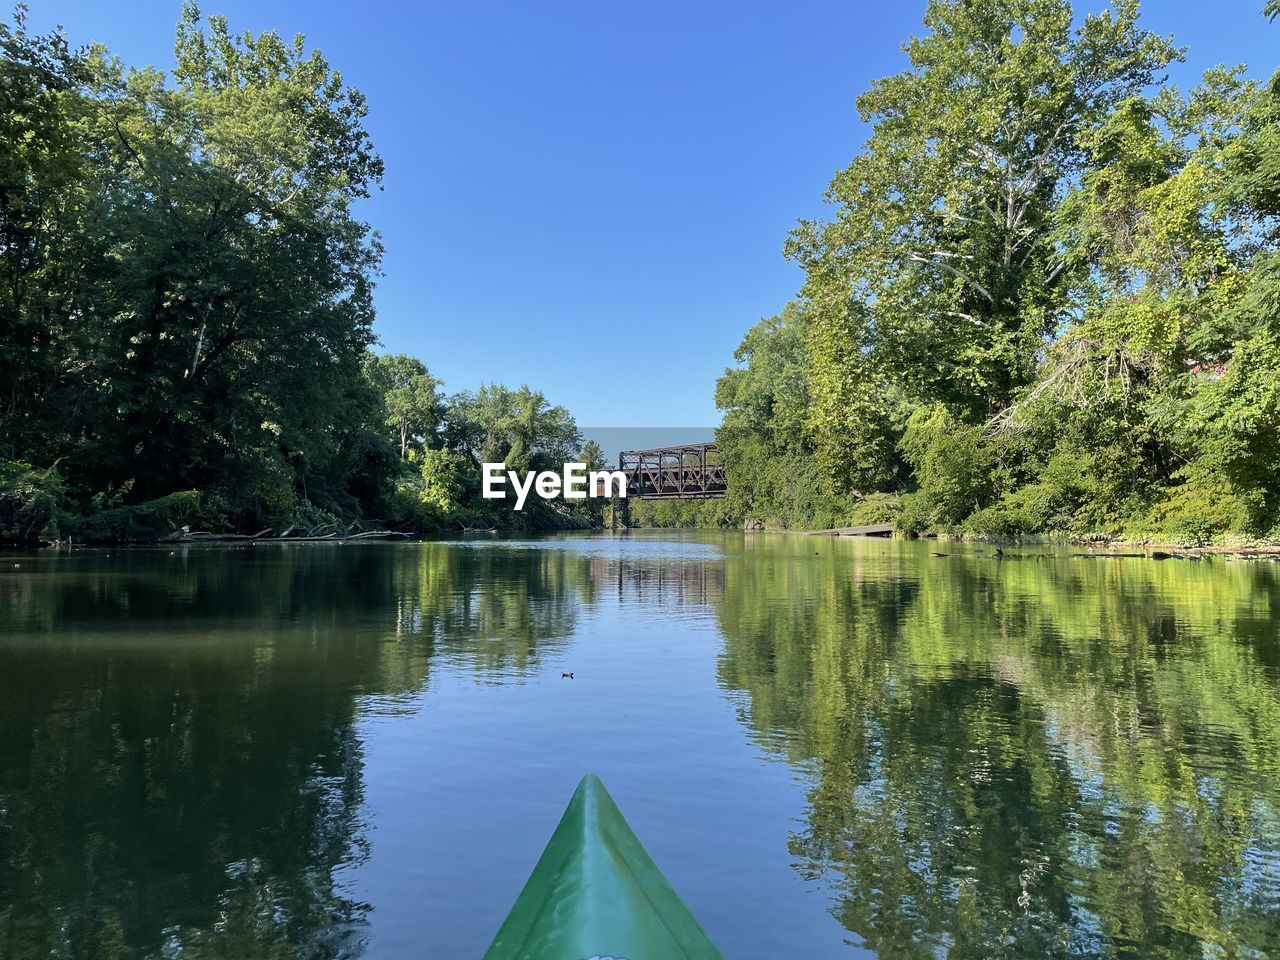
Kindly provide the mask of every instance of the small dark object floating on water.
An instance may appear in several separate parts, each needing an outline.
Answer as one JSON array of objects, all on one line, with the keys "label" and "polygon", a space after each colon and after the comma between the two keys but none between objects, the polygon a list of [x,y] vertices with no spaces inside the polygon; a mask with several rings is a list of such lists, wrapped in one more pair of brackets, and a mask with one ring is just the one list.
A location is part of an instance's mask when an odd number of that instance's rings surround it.
[{"label": "small dark object floating on water", "polygon": [[562,679],[574,679],[574,672],[562,672]]}]

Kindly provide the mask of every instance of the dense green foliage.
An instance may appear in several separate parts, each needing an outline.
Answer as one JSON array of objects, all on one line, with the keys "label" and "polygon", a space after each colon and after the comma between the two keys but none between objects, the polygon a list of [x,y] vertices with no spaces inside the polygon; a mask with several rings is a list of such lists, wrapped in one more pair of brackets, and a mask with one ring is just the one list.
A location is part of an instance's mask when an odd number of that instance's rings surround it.
[{"label": "dense green foliage", "polygon": [[813,777],[805,810],[789,841],[795,869],[833,897],[832,911],[857,944],[884,958],[988,958],[1273,956],[1280,946],[1275,887],[1258,883],[1259,845],[1272,847],[1280,804],[1280,702],[1276,698],[1274,626],[1280,582],[1274,563],[1103,561],[1057,553],[1008,553],[1003,561],[963,548],[937,559],[923,543],[889,551],[855,543],[774,537],[726,554],[719,622],[726,638],[718,673],[726,688],[744,692],[742,715],[763,750],[781,754]]},{"label": "dense green foliage", "polygon": [[1139,28],[1136,3],[1123,0],[1103,14],[1076,21],[1066,0],[934,0],[925,15],[927,33],[905,45],[911,68],[875,83],[858,104],[872,131],[862,151],[830,184],[831,219],[799,226],[786,250],[806,272],[799,300],[749,332],[716,392],[726,418],[718,436],[740,513],[791,525],[832,525],[890,511],[905,531],[948,530],[995,536],[1046,535],[1205,539],[1280,537],[1280,75],[1267,86],[1246,81],[1240,70],[1214,69],[1188,94],[1161,82],[1161,70],[1181,54],[1169,41]]},{"label": "dense green foliage", "polygon": [[602,500],[569,501],[530,497],[521,513],[512,512],[510,501],[482,499],[481,464],[503,462],[511,471],[560,471],[565,462],[583,462],[598,468],[603,462],[598,446],[584,442],[572,417],[564,407],[550,405],[542,394],[524,385],[516,391],[496,384],[482,386],[477,393],[464,392],[444,400],[439,429],[430,435],[414,463],[418,469],[398,482],[394,507],[396,519],[434,528],[453,526],[474,527],[517,526],[526,529],[555,529],[598,525],[601,521]]},{"label": "dense green foliage", "polygon": [[[577,432],[567,414],[531,392],[489,388],[447,404],[423,363],[406,357],[375,357],[371,292],[381,253],[377,237],[353,210],[379,183],[383,167],[364,127],[365,101],[319,54],[271,33],[235,35],[223,17],[202,18],[189,3],[178,28],[174,70],[128,69],[102,49],[71,50],[59,32],[39,37],[27,31],[21,7],[12,24],[0,24],[0,540],[133,538],[159,535],[184,524],[252,530],[359,517],[391,519],[414,525],[509,521],[510,513],[473,517],[467,496],[479,486],[475,458],[482,449],[530,462],[577,448]],[[528,523],[581,523],[590,518],[541,510],[521,519]]]},{"label": "dense green foliage", "polygon": [[[730,495],[724,503],[633,505],[640,524],[735,524],[748,517],[793,527],[895,520],[904,532],[1203,540],[1280,538],[1280,74],[1264,85],[1221,67],[1185,93],[1161,77],[1180,50],[1140,27],[1134,0],[1077,21],[1067,0],[933,0],[905,71],[875,82],[857,103],[872,131],[861,152],[831,182],[829,219],[801,224],[786,246],[806,275],[797,300],[749,330],[716,391]],[[60,34],[29,34],[21,10],[0,35],[0,540],[148,537],[185,524],[246,530],[372,517],[420,529],[522,524],[536,529],[599,522],[598,510],[536,501],[521,515],[480,499],[480,462],[505,459],[513,469],[540,469],[585,456],[573,418],[535,391],[494,385],[450,397],[419,359],[374,354],[372,290],[382,250],[356,205],[379,185],[383,166],[364,127],[365,102],[319,54],[271,33],[239,35],[188,5],[179,26],[174,70],[129,69],[102,49],[71,50]]]},{"label": "dense green foliage", "polygon": [[194,7],[187,7],[178,31],[176,67],[168,79],[151,69],[128,70],[102,50],[70,51],[59,36],[31,37],[20,17],[1,34],[0,114],[6,127],[0,162],[0,272],[0,429],[7,457],[58,468],[73,502],[98,496],[141,503],[181,490],[206,490],[234,523],[281,516],[295,509],[295,486],[305,486],[312,502],[337,511],[356,507],[354,491],[377,464],[363,429],[377,401],[360,376],[360,361],[373,339],[370,289],[379,254],[375,238],[350,210],[379,180],[382,166],[363,129],[364,103],[320,57],[270,34],[237,38],[217,16],[202,30]]}]

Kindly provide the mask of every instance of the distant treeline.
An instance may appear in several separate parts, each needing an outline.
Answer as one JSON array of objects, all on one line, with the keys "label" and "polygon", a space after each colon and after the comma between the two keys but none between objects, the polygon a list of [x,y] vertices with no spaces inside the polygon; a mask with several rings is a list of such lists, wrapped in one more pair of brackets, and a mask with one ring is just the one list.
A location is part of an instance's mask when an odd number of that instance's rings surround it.
[{"label": "distant treeline", "polygon": [[1242,68],[1214,68],[1193,91],[1179,91],[1165,80],[1165,69],[1184,55],[1171,40],[1140,29],[1136,1],[1117,0],[1107,12],[1076,19],[1067,0],[932,0],[922,34],[906,43],[910,68],[874,83],[857,104],[872,131],[862,150],[829,186],[830,219],[800,224],[787,241],[786,254],[806,272],[798,299],[748,332],[715,394],[725,417],[717,438],[727,463],[731,494],[727,504],[665,508],[661,521],[765,519],[788,525],[825,526],[893,518],[904,531],[947,530],[987,536],[1054,535],[1175,539],[1280,538],[1280,76],[1263,85],[1246,79]]},{"label": "distant treeline", "polygon": [[492,386],[446,398],[423,364],[410,358],[375,356],[371,291],[382,255],[378,237],[352,210],[380,182],[383,166],[365,129],[365,100],[317,53],[273,33],[233,35],[224,17],[202,17],[189,3],[178,27],[174,69],[127,68],[102,48],[71,49],[59,32],[36,36],[27,30],[23,8],[0,31],[0,540],[127,539],[166,533],[175,526],[251,530],[362,517],[424,530],[521,522],[537,528],[597,522],[587,509],[539,501],[517,517],[480,499],[479,460],[506,460],[516,469],[535,469],[573,459],[599,460],[599,450],[585,449],[571,416],[535,391]]}]

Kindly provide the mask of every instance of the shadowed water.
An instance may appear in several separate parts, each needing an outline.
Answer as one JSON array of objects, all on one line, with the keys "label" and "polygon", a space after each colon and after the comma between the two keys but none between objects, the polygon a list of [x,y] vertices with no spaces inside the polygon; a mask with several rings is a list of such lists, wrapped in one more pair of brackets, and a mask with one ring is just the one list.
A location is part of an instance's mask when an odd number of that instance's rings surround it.
[{"label": "shadowed water", "polygon": [[49,553],[0,556],[0,958],[478,958],[514,899],[582,772],[599,772],[655,859],[728,957],[1280,957],[1280,564],[1268,561],[1099,559],[1057,550],[1008,550],[1002,559],[967,546],[737,535],[639,536],[540,540]]}]

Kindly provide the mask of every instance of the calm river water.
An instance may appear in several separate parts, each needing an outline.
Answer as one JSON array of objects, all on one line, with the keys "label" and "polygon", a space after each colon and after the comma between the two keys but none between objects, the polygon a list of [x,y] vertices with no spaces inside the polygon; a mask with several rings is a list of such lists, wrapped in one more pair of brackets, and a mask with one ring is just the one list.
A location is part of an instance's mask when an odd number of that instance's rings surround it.
[{"label": "calm river water", "polygon": [[1280,562],[1093,559],[1065,550],[1008,549],[1001,560],[966,545],[764,536],[652,534],[539,540],[83,551],[0,557],[0,958],[478,958],[503,919],[584,771],[599,773],[659,865],[730,960],[805,958],[1280,957]]}]

